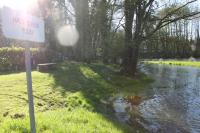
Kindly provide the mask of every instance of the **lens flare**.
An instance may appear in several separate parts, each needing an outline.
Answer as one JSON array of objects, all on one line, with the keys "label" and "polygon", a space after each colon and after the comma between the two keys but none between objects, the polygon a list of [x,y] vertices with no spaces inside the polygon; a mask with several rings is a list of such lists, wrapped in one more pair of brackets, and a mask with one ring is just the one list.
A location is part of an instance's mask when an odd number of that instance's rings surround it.
[{"label": "lens flare", "polygon": [[64,46],[72,46],[76,44],[79,38],[79,34],[77,30],[74,26],[68,25],[62,27],[58,30],[57,34],[57,38],[60,44]]}]

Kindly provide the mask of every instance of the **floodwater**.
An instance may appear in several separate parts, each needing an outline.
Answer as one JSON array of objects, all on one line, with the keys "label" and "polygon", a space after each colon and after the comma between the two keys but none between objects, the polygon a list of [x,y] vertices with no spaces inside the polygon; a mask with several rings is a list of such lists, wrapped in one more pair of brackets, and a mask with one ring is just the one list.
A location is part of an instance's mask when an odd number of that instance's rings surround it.
[{"label": "floodwater", "polygon": [[117,118],[123,122],[131,121],[129,119],[135,119],[134,115],[130,115],[128,112],[136,110],[142,119],[138,122],[145,128],[150,132],[155,133],[200,133],[200,69],[191,67],[172,66],[168,65],[144,65],[144,64],[140,66],[140,69],[155,80],[146,90],[147,90],[140,95],[143,96],[148,96],[149,98],[141,102],[140,105],[133,107],[123,99],[123,94],[119,94],[115,99],[113,103],[113,106],[116,113]]}]

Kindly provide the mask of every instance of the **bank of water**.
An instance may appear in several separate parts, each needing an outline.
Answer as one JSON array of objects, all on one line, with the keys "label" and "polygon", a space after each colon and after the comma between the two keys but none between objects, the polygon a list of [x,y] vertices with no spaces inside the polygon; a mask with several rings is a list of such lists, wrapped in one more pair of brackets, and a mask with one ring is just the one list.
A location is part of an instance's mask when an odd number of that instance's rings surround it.
[{"label": "bank of water", "polygon": [[122,92],[114,98],[113,105],[115,111],[116,116],[120,121],[129,123],[133,125],[135,124],[139,124],[145,128],[150,132],[161,133],[200,133],[200,69],[191,67],[173,66],[152,64],[144,65],[143,63],[140,67],[141,71],[142,71],[155,80],[146,90],[138,94],[143,99],[138,106],[133,105],[125,100],[125,96]]}]

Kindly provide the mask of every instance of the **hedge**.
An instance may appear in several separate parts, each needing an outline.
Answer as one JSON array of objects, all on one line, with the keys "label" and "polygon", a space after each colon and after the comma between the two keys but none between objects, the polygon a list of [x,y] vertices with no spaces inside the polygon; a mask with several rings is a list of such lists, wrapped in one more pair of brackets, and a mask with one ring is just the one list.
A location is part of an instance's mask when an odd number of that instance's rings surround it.
[{"label": "hedge", "polygon": [[[10,47],[3,47],[1,48],[0,49],[0,71],[4,72],[7,71],[15,71],[24,70],[25,68],[25,55],[24,57],[25,50],[24,48]],[[41,51],[37,48],[31,48],[31,53],[32,53],[31,57],[32,63],[32,67],[35,68],[38,63],[42,62],[43,59],[44,61],[44,54],[43,56]]]}]

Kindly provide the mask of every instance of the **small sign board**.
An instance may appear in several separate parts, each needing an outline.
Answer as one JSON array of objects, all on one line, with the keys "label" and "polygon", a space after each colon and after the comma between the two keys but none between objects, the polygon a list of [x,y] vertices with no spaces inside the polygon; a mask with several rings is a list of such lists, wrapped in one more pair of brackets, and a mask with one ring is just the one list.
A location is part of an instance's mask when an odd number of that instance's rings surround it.
[{"label": "small sign board", "polygon": [[2,30],[5,37],[15,39],[28,41],[37,42],[41,43],[45,41],[44,28],[44,21],[41,19],[37,17],[29,15],[24,12],[13,10],[7,7],[3,7],[2,14]]}]

